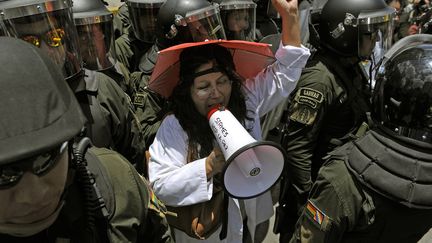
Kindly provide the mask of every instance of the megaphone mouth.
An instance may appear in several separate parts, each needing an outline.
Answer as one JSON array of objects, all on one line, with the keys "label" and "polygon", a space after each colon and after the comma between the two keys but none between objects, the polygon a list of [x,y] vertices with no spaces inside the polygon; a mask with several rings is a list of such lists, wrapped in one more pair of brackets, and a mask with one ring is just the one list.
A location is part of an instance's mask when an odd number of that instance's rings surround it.
[{"label": "megaphone mouth", "polygon": [[286,157],[285,153],[281,146],[271,141],[258,141],[253,138],[234,116],[231,112],[221,105],[215,105],[208,113],[209,125],[220,148],[226,160],[225,166],[223,170],[223,185],[227,194],[234,198],[243,199],[253,198],[262,194],[269,190],[277,181],[281,175],[283,170]]},{"label": "megaphone mouth", "polygon": [[[223,186],[226,193],[233,198],[242,199],[248,199],[256,197],[263,194],[271,189],[276,184],[282,173],[284,167],[286,156],[285,152],[279,144],[269,141],[258,141],[244,146],[229,157],[223,170]],[[252,150],[259,158],[262,169],[259,167],[255,167],[247,171],[250,177],[246,177],[242,171],[242,161],[237,161],[240,157],[239,155]]]},{"label": "megaphone mouth", "polygon": [[207,115],[207,119],[210,120],[210,117],[217,111],[222,111],[226,109],[225,106],[224,106],[221,104],[217,104],[213,106],[212,107],[208,113]]}]

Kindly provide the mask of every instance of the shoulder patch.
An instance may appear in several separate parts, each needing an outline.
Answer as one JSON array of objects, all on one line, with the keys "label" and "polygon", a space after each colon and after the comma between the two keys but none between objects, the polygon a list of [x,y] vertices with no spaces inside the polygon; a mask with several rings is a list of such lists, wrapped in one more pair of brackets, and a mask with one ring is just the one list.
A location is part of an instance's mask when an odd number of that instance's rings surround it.
[{"label": "shoulder patch", "polygon": [[309,200],[308,199],[305,210],[307,215],[310,217],[307,217],[314,221],[317,226],[322,230],[325,230],[329,227],[330,219],[327,215],[322,212],[319,208],[315,206],[316,205]]},{"label": "shoulder patch", "polygon": [[304,104],[309,106],[312,108],[316,108],[318,103],[322,103],[324,97],[322,92],[309,88],[300,88],[297,93],[295,98],[298,103]]},{"label": "shoulder patch", "polygon": [[291,105],[290,110],[290,114],[289,119],[296,122],[307,125],[311,125],[315,122],[318,111],[317,110],[310,107],[310,106],[295,102]]}]

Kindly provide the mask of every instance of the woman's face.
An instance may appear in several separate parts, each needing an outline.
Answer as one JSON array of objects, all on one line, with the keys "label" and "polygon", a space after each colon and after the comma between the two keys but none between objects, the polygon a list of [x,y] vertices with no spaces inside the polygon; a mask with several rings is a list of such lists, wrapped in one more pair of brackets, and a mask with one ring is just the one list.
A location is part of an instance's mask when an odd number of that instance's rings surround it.
[{"label": "woman's face", "polygon": [[[192,99],[196,108],[202,116],[207,116],[207,114],[213,106],[220,104],[224,106],[228,105],[230,99],[232,88],[232,83],[228,76],[221,72],[213,72],[196,77],[193,84],[190,89]],[[210,62],[200,66],[195,72],[200,72],[212,68],[214,64]]]},{"label": "woman's face", "polygon": [[42,176],[39,176],[27,171],[22,176],[22,177],[16,185],[10,188],[0,190],[0,224],[8,223],[11,224],[28,224],[40,221],[46,218],[54,212],[59,204],[60,199],[64,189],[66,181],[68,168],[68,153],[66,148],[66,152],[63,153],[54,167],[46,174]]}]

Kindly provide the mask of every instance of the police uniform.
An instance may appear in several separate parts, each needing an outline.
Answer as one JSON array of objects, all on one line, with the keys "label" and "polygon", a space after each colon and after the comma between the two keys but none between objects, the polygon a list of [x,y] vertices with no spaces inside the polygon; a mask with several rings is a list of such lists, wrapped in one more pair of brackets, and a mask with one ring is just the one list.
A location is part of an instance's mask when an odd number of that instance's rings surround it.
[{"label": "police uniform", "polygon": [[[92,236],[85,228],[88,224],[87,219],[85,199],[76,175],[70,180],[65,192],[65,203],[56,221],[47,229],[35,235],[28,237],[16,237],[0,234],[0,242],[7,242],[130,242],[173,242],[170,229],[165,217],[166,208],[154,195],[148,184],[122,156],[115,152],[104,148],[93,148],[86,153],[86,157],[89,169],[96,179],[96,183],[104,200],[108,212],[107,221],[101,220],[101,216],[96,217],[94,224],[99,234]],[[97,215],[97,209],[93,209],[93,213]]]},{"label": "police uniform", "polygon": [[118,9],[118,10],[114,16],[113,21],[114,35],[114,39],[118,39],[121,35],[126,34],[130,32],[132,27],[130,21],[129,13],[128,11],[128,7],[126,3],[123,3]]},{"label": "police uniform", "polygon": [[141,41],[134,36],[133,31],[129,31],[129,33],[125,33],[115,40],[116,59],[125,65],[128,70],[132,73],[132,72],[139,71],[139,67],[140,61],[144,54],[151,48],[153,44],[144,42]]},{"label": "police uniform", "polygon": [[149,146],[152,143],[158,129],[164,117],[169,110],[168,104],[167,100],[157,93],[150,90],[147,86],[150,76],[142,72],[136,72],[131,75],[132,82],[140,84],[137,92],[133,98],[133,103],[136,109],[136,114],[141,125],[142,129],[142,133],[144,138],[145,144]]},{"label": "police uniform", "polygon": [[70,80],[68,81],[77,98],[88,121],[86,128],[86,136],[90,137],[95,146],[110,148],[118,152],[124,156],[131,162],[140,166],[144,161],[144,151],[145,146],[141,132],[141,128],[135,114],[130,99],[117,84],[116,82],[106,75],[100,72],[85,70],[84,78],[85,82]]},{"label": "police uniform", "polygon": [[338,57],[328,52],[324,53],[317,52],[308,62],[295,89],[289,99],[288,116],[288,125],[281,145],[287,150],[287,169],[281,187],[282,194],[279,203],[290,215],[283,218],[282,226],[289,223],[290,227],[282,227],[282,231],[293,230],[299,210],[304,203],[317,173],[323,162],[322,157],[349,137],[366,118],[366,112],[369,108],[367,100],[369,96],[366,85],[367,81],[363,78],[359,65],[345,63]]},{"label": "police uniform", "polygon": [[98,71],[103,73],[108,76],[115,81],[120,88],[129,96],[132,96],[136,91],[134,84],[130,82],[130,73],[129,71],[122,63],[115,60],[115,61],[112,62],[116,63],[111,67],[107,69],[102,70],[98,70]]},{"label": "police uniform", "polygon": [[418,147],[408,146],[400,142],[391,139],[379,132],[370,131],[363,137],[354,142],[350,142],[331,153],[330,157],[321,169],[317,179],[311,190],[306,206],[297,224],[295,233],[290,242],[392,242],[398,242],[405,243],[416,242],[431,228],[432,223],[429,219],[432,215],[431,176],[427,171],[432,160],[432,155]]}]

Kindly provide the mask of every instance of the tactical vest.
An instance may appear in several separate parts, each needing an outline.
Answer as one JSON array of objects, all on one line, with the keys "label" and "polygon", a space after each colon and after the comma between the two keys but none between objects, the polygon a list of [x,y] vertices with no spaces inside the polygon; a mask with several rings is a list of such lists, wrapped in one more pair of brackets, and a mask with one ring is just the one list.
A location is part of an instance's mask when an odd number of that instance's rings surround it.
[{"label": "tactical vest", "polygon": [[367,224],[360,223],[351,230],[345,233],[343,242],[417,242],[432,226],[430,218],[432,214],[432,155],[430,151],[412,148],[396,142],[374,131],[370,131],[363,137],[351,143],[345,145],[331,154],[344,160],[350,172],[354,177],[360,192],[364,195],[364,200],[369,200],[372,204],[371,214]]}]

